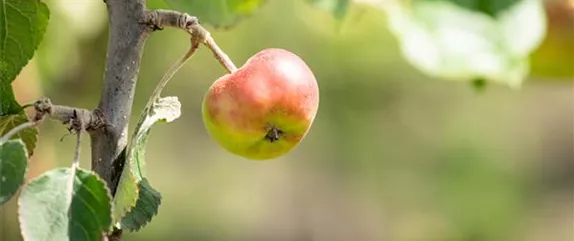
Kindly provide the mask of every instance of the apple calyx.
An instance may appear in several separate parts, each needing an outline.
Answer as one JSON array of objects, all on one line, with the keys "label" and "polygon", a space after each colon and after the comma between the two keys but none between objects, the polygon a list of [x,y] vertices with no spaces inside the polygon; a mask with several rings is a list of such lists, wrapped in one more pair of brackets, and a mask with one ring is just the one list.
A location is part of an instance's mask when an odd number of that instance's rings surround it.
[{"label": "apple calyx", "polygon": [[264,138],[269,142],[272,143],[279,140],[282,136],[284,133],[283,131],[274,126],[272,126],[266,134]]}]

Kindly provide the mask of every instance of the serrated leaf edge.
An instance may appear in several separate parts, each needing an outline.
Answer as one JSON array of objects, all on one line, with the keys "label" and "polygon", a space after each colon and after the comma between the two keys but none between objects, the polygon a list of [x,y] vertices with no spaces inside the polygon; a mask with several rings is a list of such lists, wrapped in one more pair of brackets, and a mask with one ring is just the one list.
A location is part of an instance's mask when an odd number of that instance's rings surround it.
[{"label": "serrated leaf edge", "polygon": [[[120,176],[120,180],[118,183],[118,188],[124,174],[132,175],[134,177],[135,183],[134,181],[136,198],[123,210],[119,210],[120,214],[116,220],[115,214],[115,210],[114,208],[114,212],[112,212],[112,225],[117,226],[115,227],[120,227],[120,223],[123,217],[124,217],[136,206],[138,198],[139,198],[139,192],[138,181],[136,177],[131,169],[131,166],[127,165],[124,165],[124,171],[122,171],[122,176]],[[115,209],[116,202],[115,200],[116,195],[112,200],[112,205]],[[126,169],[130,169],[131,170],[126,170]]]},{"label": "serrated leaf edge", "polygon": [[[10,80],[7,80],[9,85],[16,79],[21,72],[30,62],[33,58],[41,43],[43,42],[44,36],[50,21],[51,13],[49,8],[47,4],[40,0],[36,0],[36,4],[38,11],[39,14],[40,8],[45,8],[46,12],[46,26],[45,26],[43,31],[40,32],[42,33],[38,35],[39,39],[37,44],[33,47],[32,56],[28,59],[25,62],[20,68],[15,75],[14,79]],[[0,80],[0,84],[2,84],[1,79]]]},{"label": "serrated leaf edge", "polygon": [[[107,195],[110,201],[110,220],[114,221],[113,220],[113,212],[114,208],[111,197],[111,193],[105,181],[96,173],[90,170],[83,169],[78,167],[77,169],[80,169],[89,173],[96,177],[96,179],[102,183],[106,191],[106,195]],[[21,199],[19,197],[17,204],[17,209],[20,232],[22,236],[24,241],[33,240],[26,236],[26,234],[23,230],[23,225],[26,223],[21,214],[20,211],[22,207]],[[60,170],[73,169],[73,167],[58,167],[44,172],[41,174],[29,180],[26,184],[27,185],[37,180],[41,177],[48,172]],[[102,231],[108,234],[113,226],[113,221],[110,226],[106,228],[107,229]],[[74,175],[70,175],[75,178],[75,172],[72,172]]]},{"label": "serrated leaf edge", "polygon": [[[156,217],[159,212],[159,206],[161,206],[163,198],[160,192],[156,190],[157,191],[159,195],[158,208],[154,210],[155,212],[150,216],[149,220],[146,221],[137,228],[135,229],[131,229],[127,228],[124,230],[127,230],[131,232],[136,232],[147,225],[152,221],[154,217]],[[150,187],[153,188],[150,182]],[[137,199],[138,201],[139,199],[139,195]],[[136,203],[137,205],[137,200]],[[139,187],[138,188],[139,190]],[[135,208],[135,205],[134,206]],[[126,214],[127,216],[127,213]],[[124,217],[125,219],[125,216]]]}]

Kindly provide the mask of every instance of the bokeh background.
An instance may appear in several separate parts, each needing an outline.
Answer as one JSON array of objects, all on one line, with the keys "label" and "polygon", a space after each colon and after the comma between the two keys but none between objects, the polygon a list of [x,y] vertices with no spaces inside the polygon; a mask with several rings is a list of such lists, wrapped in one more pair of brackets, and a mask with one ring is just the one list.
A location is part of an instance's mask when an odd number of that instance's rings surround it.
[{"label": "bokeh background", "polygon": [[[163,94],[179,96],[183,106],[181,118],[170,124],[161,124],[153,129],[147,151],[149,180],[164,196],[159,214],[138,233],[125,233],[125,240],[270,241],[574,241],[574,87],[574,2],[548,0],[549,32],[544,42],[532,56],[533,72],[518,91],[501,85],[490,85],[478,92],[468,83],[442,81],[425,76],[407,63],[400,53],[398,43],[388,30],[386,15],[369,5],[353,5],[342,21],[302,0],[270,0],[255,14],[229,30],[212,30],[213,36],[238,66],[258,51],[270,47],[285,48],[301,56],[314,71],[320,84],[321,102],[317,119],[305,140],[290,154],[269,162],[249,161],[227,153],[208,137],[200,116],[200,104],[204,93],[212,82],[225,72],[204,47],[174,77]],[[47,95],[55,103],[87,108],[94,108],[99,101],[107,37],[107,12],[101,0],[45,0],[51,10],[50,24],[38,52],[14,83],[18,101],[26,103]],[[188,36],[180,30],[166,29],[152,35],[147,41],[133,110],[132,128],[149,95],[163,74],[188,48]],[[71,165],[75,140],[60,123],[49,121],[41,126],[38,146],[30,163],[29,180],[52,167]],[[21,241],[17,217],[17,198],[0,208],[0,241]],[[89,168],[89,137],[83,136],[82,165]],[[149,8],[169,8],[160,0],[148,0]]]}]

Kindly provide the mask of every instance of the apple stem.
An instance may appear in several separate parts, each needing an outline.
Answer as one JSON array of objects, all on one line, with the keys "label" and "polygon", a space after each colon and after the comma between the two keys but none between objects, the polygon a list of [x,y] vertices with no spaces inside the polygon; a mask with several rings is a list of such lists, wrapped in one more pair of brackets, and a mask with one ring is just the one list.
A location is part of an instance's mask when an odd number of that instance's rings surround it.
[{"label": "apple stem", "polygon": [[214,39],[211,35],[209,31],[208,31],[202,26],[198,22],[194,24],[191,24],[189,32],[192,36],[200,39],[202,43],[206,45],[213,53],[217,61],[226,69],[228,73],[233,73],[238,70],[233,62],[225,52],[219,47]]},{"label": "apple stem", "polygon": [[146,12],[144,24],[146,24],[154,30],[162,30],[164,26],[178,28],[183,30],[190,34],[193,38],[197,38],[199,42],[205,44],[213,53],[217,61],[225,68],[228,73],[234,73],[238,69],[229,57],[217,44],[209,32],[199,23],[199,19],[186,13],[184,13],[172,10],[157,9],[155,10],[151,10]]}]

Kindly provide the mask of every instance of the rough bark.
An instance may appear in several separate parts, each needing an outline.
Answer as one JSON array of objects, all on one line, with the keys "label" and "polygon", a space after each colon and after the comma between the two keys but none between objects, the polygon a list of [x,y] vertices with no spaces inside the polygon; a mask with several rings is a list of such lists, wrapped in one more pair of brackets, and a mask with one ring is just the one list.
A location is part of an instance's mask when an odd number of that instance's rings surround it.
[{"label": "rough bark", "polygon": [[[90,133],[91,141],[92,169],[106,181],[110,190],[114,195],[125,161],[125,151],[128,133],[128,125],[132,110],[132,105],[144,44],[147,37],[152,30],[146,24],[142,24],[146,9],[146,0],[106,0],[109,23],[109,31],[105,70],[103,82],[103,88],[98,108],[106,120],[107,126],[100,131]],[[107,240],[122,240],[122,232],[117,230],[102,239]]]}]

